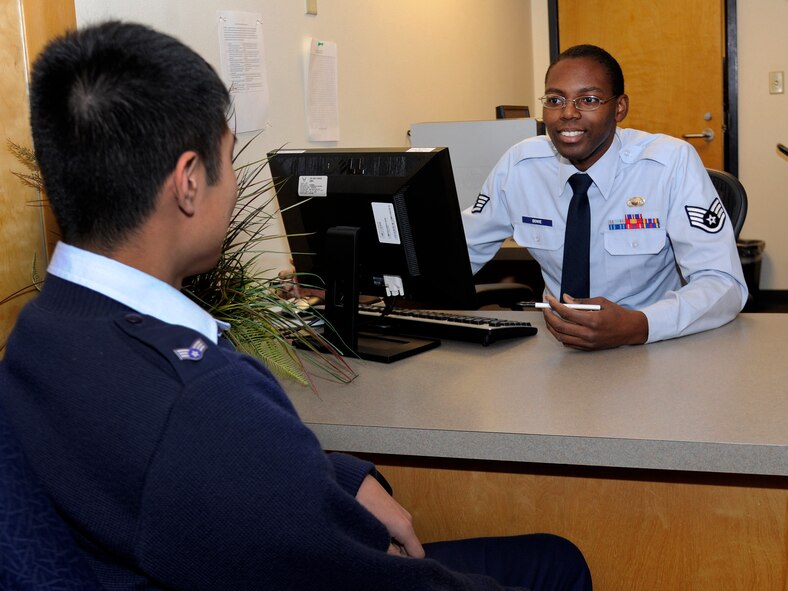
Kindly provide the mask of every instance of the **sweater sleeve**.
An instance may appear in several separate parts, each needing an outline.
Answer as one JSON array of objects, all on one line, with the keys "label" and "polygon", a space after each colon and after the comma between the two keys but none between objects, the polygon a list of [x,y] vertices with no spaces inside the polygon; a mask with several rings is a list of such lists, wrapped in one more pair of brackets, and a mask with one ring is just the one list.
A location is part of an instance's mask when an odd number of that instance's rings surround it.
[{"label": "sweater sleeve", "polygon": [[334,452],[327,455],[333,465],[338,485],[346,491],[350,495],[355,497],[362,482],[368,474],[376,475],[375,466],[371,463],[347,454]]},{"label": "sweater sleeve", "polygon": [[358,503],[346,488],[372,465],[346,458],[328,459],[310,430],[299,420],[289,401],[273,378],[244,357],[187,385],[179,396],[146,475],[134,550],[136,566],[163,587],[178,589],[300,589],[313,588],[353,590],[421,589],[425,590],[500,589],[492,579],[454,573],[431,559],[418,560],[387,555],[389,536],[384,526]]}]

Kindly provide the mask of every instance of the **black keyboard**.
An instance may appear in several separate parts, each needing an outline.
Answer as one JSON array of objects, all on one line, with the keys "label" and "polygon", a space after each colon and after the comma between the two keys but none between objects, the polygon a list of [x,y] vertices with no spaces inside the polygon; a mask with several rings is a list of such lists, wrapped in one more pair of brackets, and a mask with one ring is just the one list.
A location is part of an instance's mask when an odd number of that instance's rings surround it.
[{"label": "black keyboard", "polygon": [[389,332],[397,334],[481,343],[484,347],[498,340],[531,336],[537,333],[537,328],[527,322],[459,314],[451,312],[415,310],[396,308],[390,313],[384,316],[380,315],[383,309],[380,305],[371,305],[359,304],[359,329],[363,331],[378,332]]}]

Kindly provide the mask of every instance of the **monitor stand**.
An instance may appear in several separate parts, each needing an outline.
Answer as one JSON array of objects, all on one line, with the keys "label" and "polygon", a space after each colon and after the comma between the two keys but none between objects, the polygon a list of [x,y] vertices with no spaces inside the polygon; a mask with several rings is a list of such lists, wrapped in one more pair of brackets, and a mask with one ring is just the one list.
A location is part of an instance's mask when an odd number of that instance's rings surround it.
[{"label": "monitor stand", "polygon": [[[389,363],[438,347],[441,342],[437,339],[431,339],[362,332],[357,335],[355,351],[346,347],[337,345],[334,341],[329,340],[329,335],[324,331],[324,338],[345,355],[357,356],[362,359],[376,362]],[[304,350],[316,349],[326,353],[331,351],[318,343],[312,342],[312,347],[297,340],[293,345]]]},{"label": "monitor stand", "polygon": [[426,339],[415,337],[403,337],[395,335],[386,335],[362,332],[358,334],[356,353],[362,359],[386,363],[390,363],[434,348],[440,345],[440,340],[434,339]]},{"label": "monitor stand", "polygon": [[411,356],[436,347],[440,344],[440,340],[414,337],[405,337],[394,334],[377,334],[364,331],[359,333],[358,324],[359,283],[358,278],[359,227],[338,226],[329,229],[326,234],[325,250],[326,272],[325,320],[324,337],[343,354],[356,355],[363,359],[388,363]]}]

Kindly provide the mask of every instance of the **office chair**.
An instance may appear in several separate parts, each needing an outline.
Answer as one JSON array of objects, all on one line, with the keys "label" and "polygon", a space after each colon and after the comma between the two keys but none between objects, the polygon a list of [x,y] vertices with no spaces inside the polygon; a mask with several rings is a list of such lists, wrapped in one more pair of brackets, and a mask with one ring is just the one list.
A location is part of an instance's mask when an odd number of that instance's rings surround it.
[{"label": "office chair", "polygon": [[0,589],[13,589],[19,591],[76,591],[99,590],[100,586],[66,526],[51,504],[46,494],[28,464],[21,448],[8,423],[3,406],[0,400]]},{"label": "office chair", "polygon": [[707,168],[707,171],[725,209],[731,221],[735,237],[738,240],[740,232],[745,221],[748,207],[748,202],[746,192],[740,181],[733,175],[727,172]]},{"label": "office chair", "polygon": [[530,114],[529,107],[522,105],[498,105],[496,108],[496,119],[523,118],[529,118]]}]

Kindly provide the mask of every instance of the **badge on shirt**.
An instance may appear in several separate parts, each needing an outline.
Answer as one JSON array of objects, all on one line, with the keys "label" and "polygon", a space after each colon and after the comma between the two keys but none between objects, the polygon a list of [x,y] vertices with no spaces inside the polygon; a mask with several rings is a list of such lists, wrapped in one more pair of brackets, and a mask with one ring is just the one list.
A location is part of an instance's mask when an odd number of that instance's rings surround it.
[{"label": "badge on shirt", "polygon": [[192,343],[192,345],[188,348],[174,349],[173,351],[180,360],[197,361],[202,359],[207,346],[202,339],[199,338]]},{"label": "badge on shirt", "polygon": [[628,207],[641,207],[645,205],[646,201],[644,197],[640,196],[635,196],[628,199],[626,203]]},{"label": "badge on shirt", "polygon": [[548,227],[552,227],[554,223],[550,219],[530,217],[526,216],[522,216],[522,223],[527,224],[542,226]]},{"label": "badge on shirt", "polygon": [[476,214],[481,213],[483,209],[490,200],[488,196],[481,194],[479,194],[475,203],[472,209],[471,208],[471,213]]},{"label": "badge on shirt", "polygon": [[726,215],[724,208],[719,198],[715,198],[711,205],[708,209],[694,206],[685,206],[685,208],[689,221],[691,227],[697,228],[709,233],[717,233],[723,228]]}]

